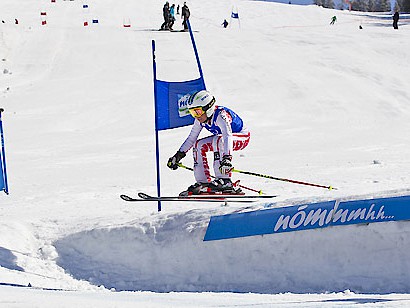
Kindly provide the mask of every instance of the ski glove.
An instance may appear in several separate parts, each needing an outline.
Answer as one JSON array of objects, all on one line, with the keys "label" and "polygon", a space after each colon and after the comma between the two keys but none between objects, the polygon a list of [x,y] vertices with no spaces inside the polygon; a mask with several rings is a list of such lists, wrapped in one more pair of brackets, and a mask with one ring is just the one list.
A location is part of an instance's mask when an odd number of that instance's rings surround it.
[{"label": "ski glove", "polygon": [[169,158],[167,165],[170,169],[175,170],[178,168],[178,164],[186,155],[186,153],[181,151],[177,151],[177,152],[173,157]]},{"label": "ski glove", "polygon": [[230,155],[224,155],[221,162],[220,161],[220,165],[219,169],[222,174],[228,174],[234,169],[231,162],[232,158],[232,156]]}]

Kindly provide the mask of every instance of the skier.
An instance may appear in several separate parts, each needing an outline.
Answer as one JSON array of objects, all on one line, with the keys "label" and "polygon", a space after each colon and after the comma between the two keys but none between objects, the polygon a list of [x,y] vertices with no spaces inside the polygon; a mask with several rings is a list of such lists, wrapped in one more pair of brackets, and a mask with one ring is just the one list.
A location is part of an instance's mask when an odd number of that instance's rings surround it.
[{"label": "skier", "polygon": [[334,15],[331,19],[330,25],[334,25],[337,20],[337,17],[335,16]]},{"label": "skier", "polygon": [[[231,178],[231,173],[233,169],[232,160],[232,152],[243,149],[248,145],[250,138],[250,133],[244,124],[242,119],[232,110],[222,106],[215,105],[216,101],[215,97],[208,91],[202,90],[191,95],[189,99],[189,112],[196,119],[188,136],[174,156],[169,159],[167,165],[170,169],[175,170],[178,168],[178,163],[184,158],[191,147],[193,147],[194,169],[194,175],[197,182],[189,187],[186,191],[181,192],[180,196],[191,195],[195,195],[203,193],[217,193],[236,194],[241,193],[240,188],[234,188]],[[214,158],[213,166],[215,174],[215,180],[212,181],[207,157],[207,152],[214,152]],[[198,138],[203,127],[213,134],[198,140]]]},{"label": "skier", "polygon": [[224,28],[227,28],[228,24],[227,20],[225,18],[224,21],[221,25],[223,25]]},{"label": "skier", "polygon": [[183,23],[182,24],[184,28],[184,31],[188,31],[187,19],[188,20],[190,16],[190,11],[187,5],[186,6],[186,2],[184,2],[184,4],[182,8],[182,12],[181,17],[183,19]]}]

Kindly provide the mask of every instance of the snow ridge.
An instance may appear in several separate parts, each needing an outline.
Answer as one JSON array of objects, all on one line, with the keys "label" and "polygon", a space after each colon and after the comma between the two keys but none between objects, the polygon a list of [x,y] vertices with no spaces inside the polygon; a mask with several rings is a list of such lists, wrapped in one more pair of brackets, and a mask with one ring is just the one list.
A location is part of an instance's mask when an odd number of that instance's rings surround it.
[{"label": "snow ridge", "polygon": [[410,278],[406,273],[410,270],[404,261],[410,252],[410,227],[407,222],[395,222],[348,226],[236,239],[208,242],[202,242],[210,211],[192,210],[186,212],[169,215],[160,215],[156,220],[149,223],[133,222],[125,226],[113,226],[80,232],[58,240],[55,244],[59,255],[58,264],[76,278],[117,290],[140,290],[160,292],[183,291],[219,291],[266,293],[295,292],[301,293],[352,290],[356,292],[369,293],[409,292]]}]

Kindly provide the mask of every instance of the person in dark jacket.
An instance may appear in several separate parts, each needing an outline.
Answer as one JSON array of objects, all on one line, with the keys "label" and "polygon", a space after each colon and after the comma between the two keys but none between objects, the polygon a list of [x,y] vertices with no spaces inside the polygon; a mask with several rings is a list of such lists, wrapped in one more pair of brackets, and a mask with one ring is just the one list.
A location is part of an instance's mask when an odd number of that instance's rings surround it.
[{"label": "person in dark jacket", "polygon": [[399,13],[400,12],[396,11],[393,16],[393,25],[394,29],[398,29]]},{"label": "person in dark jacket", "polygon": [[163,8],[163,12],[164,22],[161,26],[161,30],[169,30],[170,16],[170,12],[169,3],[168,1],[164,4]]},{"label": "person in dark jacket", "polygon": [[225,18],[224,21],[221,25],[223,25],[224,28],[227,28],[228,24],[227,20]]},{"label": "person in dark jacket", "polygon": [[183,23],[182,24],[184,28],[184,31],[188,31],[187,19],[188,20],[190,16],[190,11],[187,5],[186,6],[186,2],[184,2],[184,4],[182,8],[182,12],[181,17],[183,19]]}]

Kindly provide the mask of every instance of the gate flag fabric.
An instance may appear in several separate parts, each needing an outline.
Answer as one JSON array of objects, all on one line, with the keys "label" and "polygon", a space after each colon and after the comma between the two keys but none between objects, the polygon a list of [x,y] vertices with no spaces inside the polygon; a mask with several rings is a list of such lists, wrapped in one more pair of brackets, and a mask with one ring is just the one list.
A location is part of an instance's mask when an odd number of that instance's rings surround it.
[{"label": "gate flag fabric", "polygon": [[205,85],[202,77],[194,80],[181,82],[169,82],[158,80],[156,80],[157,97],[155,101],[156,115],[156,130],[165,130],[194,124],[194,118],[188,113],[188,102],[190,95],[198,91],[205,89]]},{"label": "gate flag fabric", "polygon": [[232,19],[237,19],[238,21],[239,27],[240,29],[240,21],[238,8],[234,9],[234,7],[232,7],[231,14],[230,22],[232,26]]}]

